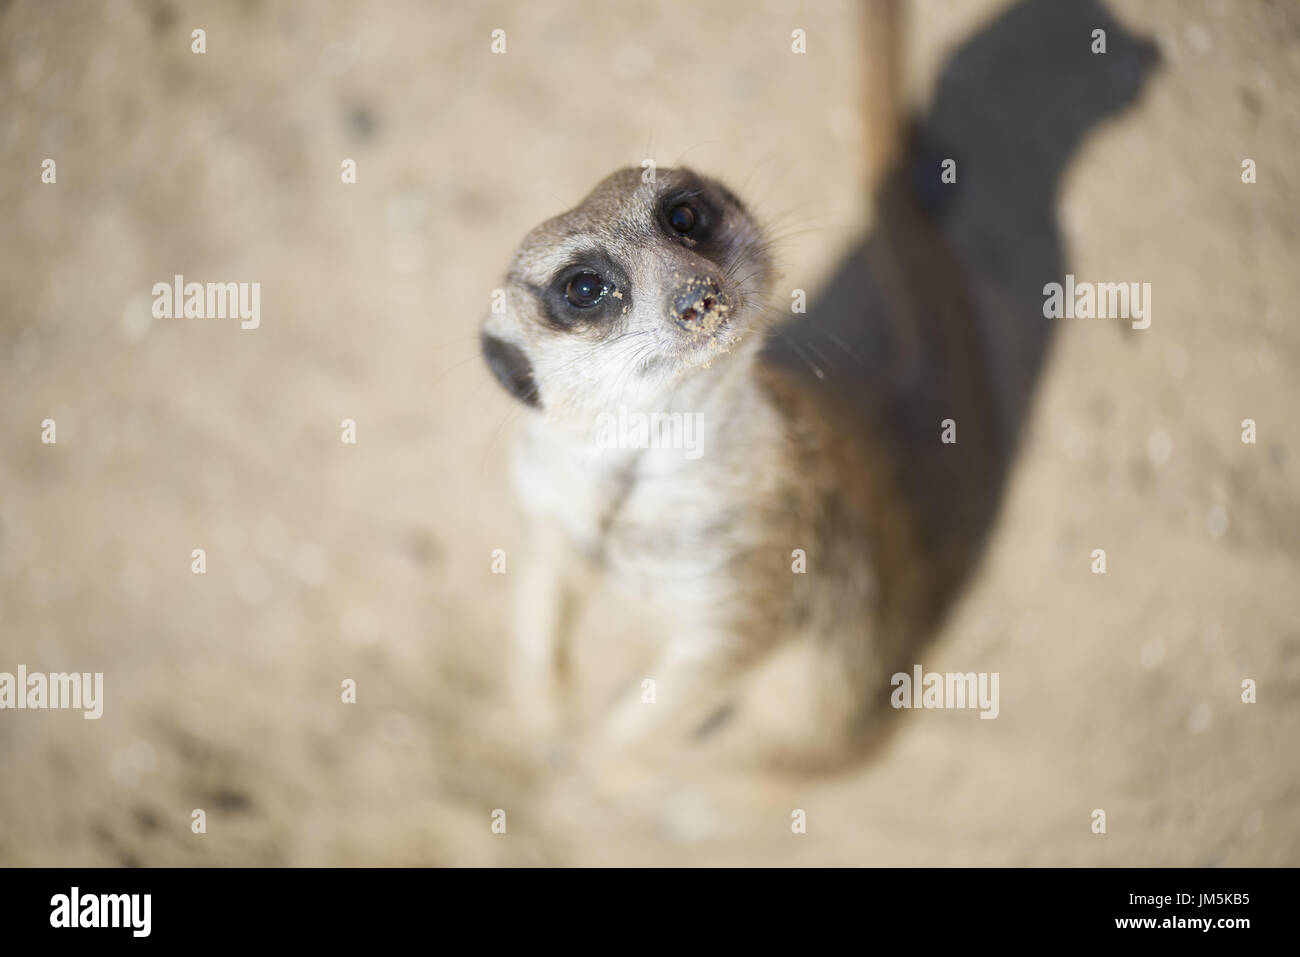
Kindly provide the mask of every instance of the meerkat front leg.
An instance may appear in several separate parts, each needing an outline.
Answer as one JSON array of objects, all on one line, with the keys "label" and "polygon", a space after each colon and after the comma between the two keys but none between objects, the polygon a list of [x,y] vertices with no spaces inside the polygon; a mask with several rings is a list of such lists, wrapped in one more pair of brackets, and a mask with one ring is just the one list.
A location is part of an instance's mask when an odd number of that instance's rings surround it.
[{"label": "meerkat front leg", "polygon": [[710,630],[674,636],[638,685],[623,697],[599,726],[587,754],[590,771],[601,791],[616,792],[635,787],[642,777],[654,774],[658,765],[689,744],[695,733],[726,704],[738,681],[759,662],[770,646],[752,636],[739,637],[731,632]]},{"label": "meerkat front leg", "polygon": [[572,582],[574,556],[562,533],[549,522],[538,520],[530,530],[530,542],[521,561],[516,562],[517,576],[512,596],[511,617],[511,645],[509,659],[509,692],[515,712],[529,729],[544,739],[554,735],[562,722],[567,694],[569,640],[577,607],[577,594]]}]

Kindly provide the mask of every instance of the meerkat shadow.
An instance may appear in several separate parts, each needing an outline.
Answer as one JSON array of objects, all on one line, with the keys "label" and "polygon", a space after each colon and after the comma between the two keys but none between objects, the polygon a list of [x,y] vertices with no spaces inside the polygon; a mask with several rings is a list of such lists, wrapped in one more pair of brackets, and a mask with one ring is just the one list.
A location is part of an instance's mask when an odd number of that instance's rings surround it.
[{"label": "meerkat shadow", "polygon": [[[1057,325],[1043,314],[1044,284],[1061,280],[1067,269],[1055,210],[1061,182],[1077,149],[1089,133],[1133,104],[1159,60],[1154,45],[1132,35],[1099,3],[1025,0],[979,30],[946,60],[928,110],[912,122],[903,155],[879,185],[873,230],[851,249],[806,314],[777,326],[763,361],[828,397],[848,429],[861,428],[886,460],[881,465],[911,513],[919,570],[908,571],[889,627],[885,657],[888,673],[910,669],[943,620],[979,561],[1000,506],[1004,486]],[[877,719],[891,710],[887,688],[865,690]],[[876,721],[861,754],[868,755],[898,721]],[[1105,53],[1093,52],[1100,31],[1104,31]]]}]

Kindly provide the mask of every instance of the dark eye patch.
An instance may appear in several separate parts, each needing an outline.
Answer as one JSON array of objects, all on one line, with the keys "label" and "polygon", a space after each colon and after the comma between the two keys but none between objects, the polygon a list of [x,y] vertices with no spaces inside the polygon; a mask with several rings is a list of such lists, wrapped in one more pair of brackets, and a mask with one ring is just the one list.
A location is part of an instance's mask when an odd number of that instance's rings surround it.
[{"label": "dark eye patch", "polygon": [[599,250],[592,250],[574,258],[570,265],[558,270],[547,286],[529,285],[530,290],[542,306],[547,319],[552,326],[566,330],[610,324],[631,305],[631,285],[626,273],[609,255]]},{"label": "dark eye patch", "polygon": [[[671,237],[697,231],[703,233],[717,218],[717,212],[704,187],[687,187],[668,190],[659,200],[659,219]],[[680,228],[685,224],[689,225],[689,229]]]},{"label": "dark eye patch", "polygon": [[717,192],[713,187],[700,183],[691,184],[667,190],[659,200],[658,217],[661,229],[667,238],[715,261],[726,252],[723,225],[727,195]]}]

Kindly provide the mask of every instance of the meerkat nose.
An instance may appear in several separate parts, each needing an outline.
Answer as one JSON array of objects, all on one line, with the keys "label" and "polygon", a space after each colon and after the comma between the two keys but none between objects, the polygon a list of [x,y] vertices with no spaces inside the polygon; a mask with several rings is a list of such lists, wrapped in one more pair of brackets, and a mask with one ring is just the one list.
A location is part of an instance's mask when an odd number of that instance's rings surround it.
[{"label": "meerkat nose", "polygon": [[716,281],[709,277],[693,277],[680,284],[670,295],[670,313],[676,325],[693,333],[707,335],[717,330],[723,323],[730,308],[729,298]]}]

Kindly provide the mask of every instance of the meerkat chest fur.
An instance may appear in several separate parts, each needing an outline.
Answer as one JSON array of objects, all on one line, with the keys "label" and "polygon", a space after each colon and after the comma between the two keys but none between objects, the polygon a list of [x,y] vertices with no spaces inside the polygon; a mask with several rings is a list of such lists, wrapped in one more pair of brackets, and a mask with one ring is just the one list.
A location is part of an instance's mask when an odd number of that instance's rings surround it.
[{"label": "meerkat chest fur", "polygon": [[737,557],[759,547],[759,542],[782,531],[761,521],[782,493],[777,476],[790,476],[792,465],[784,423],[745,361],[723,370],[708,370],[657,409],[640,409],[624,405],[596,416],[590,427],[574,430],[537,416],[524,431],[516,448],[514,475],[517,492],[529,511],[553,520],[581,552],[604,567],[616,582],[630,589],[677,584],[696,589],[721,590]]}]

